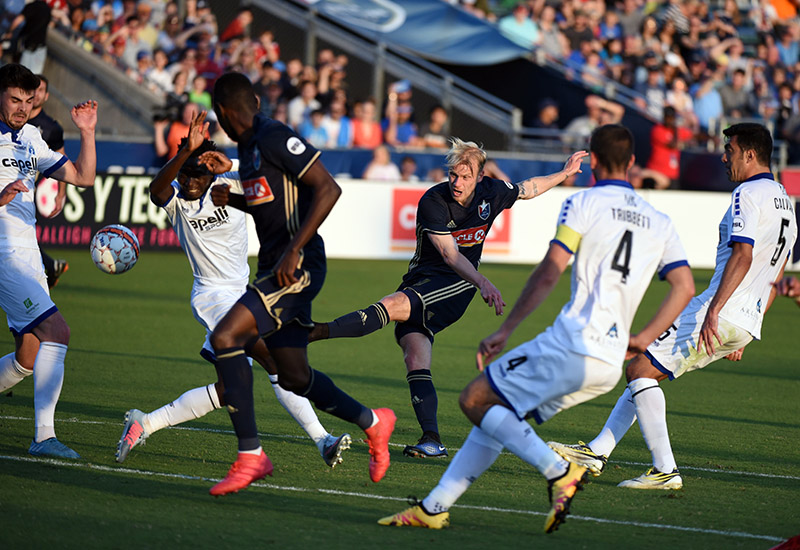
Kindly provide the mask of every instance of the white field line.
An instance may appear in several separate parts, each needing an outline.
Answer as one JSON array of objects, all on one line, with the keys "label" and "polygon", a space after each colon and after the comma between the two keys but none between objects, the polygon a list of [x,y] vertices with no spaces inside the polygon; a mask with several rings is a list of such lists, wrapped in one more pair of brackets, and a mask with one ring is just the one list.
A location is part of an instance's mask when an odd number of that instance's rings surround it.
[{"label": "white field line", "polygon": [[[759,472],[749,472],[732,470],[687,466],[681,465],[679,470],[705,472],[719,474],[728,474],[738,476],[761,477],[771,479],[800,480],[800,476],[785,475]],[[235,435],[233,430],[225,430],[209,428],[197,428],[186,426],[174,426],[165,429],[203,432],[230,435]],[[74,417],[65,419],[56,419],[57,422],[116,426],[120,427],[122,423],[103,421],[80,420]],[[307,436],[284,434],[258,433],[260,437],[276,439],[307,439]],[[631,466],[638,466],[649,467],[653,464],[647,463],[620,461],[608,461],[613,463]],[[31,417],[0,416],[0,420],[34,421]],[[389,443],[391,447],[405,447],[405,444]],[[459,448],[449,448],[450,452],[457,452]],[[355,436],[354,441],[364,441]]]},{"label": "white field line", "polygon": [[[114,473],[127,474],[216,483],[219,479],[184,474],[159,472],[121,467],[114,467],[83,462],[66,461],[54,459],[0,455],[0,460],[35,463]],[[652,529],[658,529],[739,538],[763,540],[778,543],[786,539],[767,535],[761,535],[737,531],[730,531],[630,521],[615,520],[576,515],[571,515],[570,519],[595,523]],[[287,491],[307,493],[320,493],[332,495],[391,501],[405,502],[406,498],[392,497],[372,494],[324,489],[276,485],[272,483],[254,482],[250,486],[279,491]],[[546,516],[543,512],[517,509],[464,505],[455,505],[454,508],[458,508],[509,514],[521,514],[533,516]]]}]

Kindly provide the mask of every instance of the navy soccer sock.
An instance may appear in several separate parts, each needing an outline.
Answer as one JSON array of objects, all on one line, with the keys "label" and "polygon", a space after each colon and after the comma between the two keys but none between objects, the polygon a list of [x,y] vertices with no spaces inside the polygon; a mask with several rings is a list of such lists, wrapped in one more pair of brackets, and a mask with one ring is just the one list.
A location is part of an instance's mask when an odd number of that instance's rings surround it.
[{"label": "navy soccer sock", "polygon": [[300,394],[312,402],[317,408],[349,422],[354,423],[365,430],[371,426],[373,419],[372,411],[354,399],[337,387],[331,379],[323,373],[312,368],[309,386]]},{"label": "navy soccer sock", "polygon": [[355,337],[360,337],[369,334],[386,326],[390,320],[389,315],[385,307],[382,303],[378,302],[364,309],[349,313],[336,319],[328,324],[328,338]]},{"label": "navy soccer sock", "polygon": [[414,409],[417,419],[423,431],[424,435],[428,436],[439,442],[438,424],[437,421],[438,399],[432,380],[431,370],[427,369],[421,369],[409,372],[406,377],[409,385],[412,405]]},{"label": "navy soccer sock", "polygon": [[252,367],[247,360],[247,356],[242,348],[229,348],[218,351],[216,365],[222,378],[225,389],[224,394],[224,399],[238,439],[238,451],[245,451],[257,449],[261,445],[258,437],[254,411]]}]

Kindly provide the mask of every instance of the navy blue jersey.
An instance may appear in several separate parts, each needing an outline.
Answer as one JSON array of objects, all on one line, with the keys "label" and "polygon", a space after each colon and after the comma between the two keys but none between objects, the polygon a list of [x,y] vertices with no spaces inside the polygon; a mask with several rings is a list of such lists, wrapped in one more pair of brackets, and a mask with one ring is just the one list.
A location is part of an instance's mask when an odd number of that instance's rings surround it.
[{"label": "navy blue jersey", "polygon": [[[254,133],[247,142],[238,144],[239,170],[247,204],[247,211],[253,216],[260,244],[258,259],[258,273],[266,273],[272,270],[308,214],[313,196],[312,188],[298,182],[319,156],[320,152],[310,145],[287,126],[258,112],[254,117],[253,124]],[[325,268],[324,244],[321,237],[316,233],[304,247],[302,252],[303,268],[314,270]]]},{"label": "navy blue jersey", "polygon": [[496,217],[505,209],[511,207],[518,198],[519,187],[501,180],[485,177],[477,183],[472,201],[467,207],[462,206],[453,199],[448,182],[444,182],[431,187],[421,198],[418,205],[416,221],[416,249],[409,265],[409,270],[402,280],[407,281],[424,274],[454,273],[446,264],[426,233],[443,234],[451,234],[456,240],[459,250],[477,270],[480,261],[484,241]]},{"label": "navy blue jersey", "polygon": [[63,129],[59,123],[42,110],[37,116],[29,119],[28,123],[38,128],[44,140],[52,151],[58,151],[64,147]]}]

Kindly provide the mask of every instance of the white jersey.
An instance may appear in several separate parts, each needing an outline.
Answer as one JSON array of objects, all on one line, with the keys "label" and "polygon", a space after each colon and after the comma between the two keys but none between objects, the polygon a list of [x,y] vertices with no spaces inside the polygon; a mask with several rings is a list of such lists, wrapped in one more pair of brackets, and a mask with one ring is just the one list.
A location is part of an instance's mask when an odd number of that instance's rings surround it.
[{"label": "white jersey", "polygon": [[248,282],[250,270],[247,260],[248,245],[245,213],[233,207],[216,207],[210,197],[211,187],[221,183],[229,185],[232,193],[244,194],[238,172],[228,172],[218,177],[202,197],[196,200],[186,200],[181,194],[178,181],[172,181],[172,195],[166,203],[161,206],[165,209],[177,235],[182,248],[188,257],[196,284],[220,286],[239,287],[243,292]]},{"label": "white jersey", "polygon": [[724,271],[732,252],[731,246],[735,241],[753,245],[753,254],[751,266],[745,277],[725,304],[719,316],[746,330],[756,339],[760,339],[763,317],[772,287],[793,247],[797,236],[797,226],[793,203],[782,185],[774,180],[770,174],[760,174],[742,183],[733,191],[731,205],[720,222],[715,271],[709,286],[698,298],[705,303],[710,302],[717,291]]},{"label": "white jersey", "polygon": [[562,205],[555,242],[575,254],[571,282],[571,300],[563,307],[552,328],[552,336],[572,351],[602,360],[613,365],[621,365],[629,343],[630,328],[638,306],[656,271],[662,279],[671,269],[688,264],[684,250],[670,218],[655,209],[637,194],[629,183],[618,180],[601,180],[593,187],[570,196]]},{"label": "white jersey", "polygon": [[67,162],[67,158],[62,154],[52,151],[47,145],[36,127],[26,124],[18,132],[14,131],[0,120],[0,190],[19,179],[29,188],[27,192],[17,194],[12,201],[0,208],[0,247],[7,249],[17,247],[38,248],[36,232],[35,184],[39,173],[47,177]]}]

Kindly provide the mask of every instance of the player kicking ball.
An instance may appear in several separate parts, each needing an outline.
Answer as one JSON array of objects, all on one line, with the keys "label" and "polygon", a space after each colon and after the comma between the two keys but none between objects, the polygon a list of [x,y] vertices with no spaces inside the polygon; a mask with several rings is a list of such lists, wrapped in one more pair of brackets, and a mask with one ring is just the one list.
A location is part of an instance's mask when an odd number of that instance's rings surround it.
[{"label": "player kicking ball", "polygon": [[682,489],[683,483],[670,445],[666,419],[666,403],[659,382],[665,379],[673,380],[686,373],[702,368],[723,357],[737,361],[741,359],[743,348],[754,339],[760,339],[763,317],[777,294],[786,288],[781,278],[797,235],[796,219],[792,201],[770,172],[770,162],[773,145],[768,129],[758,123],[739,123],[723,131],[727,141],[722,159],[730,181],[739,184],[733,192],[730,206],[720,222],[715,271],[708,288],[692,300],[676,321],[670,326],[626,367],[628,384],[598,436],[587,445],[580,441],[576,446],[549,441],[550,446],[569,461],[589,468],[595,477],[601,474],[612,451],[637,419],[645,441],[652,456],[653,466],[640,476],[620,482],[619,487],[638,489]]},{"label": "player kicking ball", "polygon": [[[625,357],[641,350],[673,321],[695,292],[692,275],[672,221],[638,196],[627,180],[627,172],[633,165],[633,135],[621,125],[604,125],[593,132],[590,143],[590,164],[597,184],[564,200],[558,220],[556,234],[542,263],[533,271],[514,307],[499,329],[480,342],[477,359],[480,374],[462,391],[459,402],[463,412],[475,426],[435,488],[419,504],[377,522],[382,525],[439,528],[449,525],[449,508],[496,459],[504,447],[536,468],[546,478],[551,507],[543,526],[546,534],[554,531],[564,522],[573,498],[586,479],[587,468],[566,461],[546,445],[526,419],[542,423],[559,412],[610,391],[620,378]],[[550,293],[573,256],[571,296],[552,326],[535,338],[506,353],[483,368],[485,363],[500,353],[518,324],[535,311]],[[629,332],[636,311],[655,271],[670,284],[670,291],[653,317],[637,335]]]},{"label": "player kicking ball", "polygon": [[[216,366],[216,357],[209,342],[209,336],[218,322],[245,292],[250,272],[247,258],[246,213],[234,208],[216,207],[209,196],[211,183],[227,185],[235,192],[243,192],[238,171],[231,171],[234,164],[221,153],[217,153],[218,164],[213,174],[198,158],[204,153],[217,150],[214,144],[203,137],[209,123],[204,122],[206,113],[201,111],[191,123],[188,137],[183,140],[177,154],[161,170],[150,184],[150,199],[165,210],[191,265],[194,279],[190,303],[195,317],[206,329],[206,340],[200,352],[201,356]],[[117,447],[116,460],[122,464],[131,450],[158,430],[201,417],[225,405],[223,383],[219,376],[217,382],[187,391],[173,402],[147,414],[137,409],[126,412],[124,429]],[[351,438],[348,433],[335,438],[323,428],[308,400],[280,387],[276,367],[263,342],[259,340],[249,352],[267,371],[277,398],[282,405],[314,441],[327,465],[332,468],[342,461],[342,452],[350,447]]]}]

